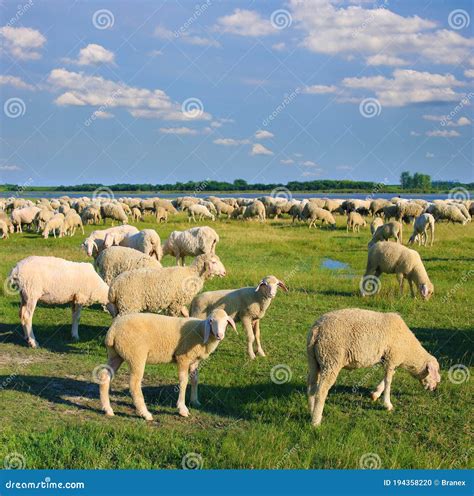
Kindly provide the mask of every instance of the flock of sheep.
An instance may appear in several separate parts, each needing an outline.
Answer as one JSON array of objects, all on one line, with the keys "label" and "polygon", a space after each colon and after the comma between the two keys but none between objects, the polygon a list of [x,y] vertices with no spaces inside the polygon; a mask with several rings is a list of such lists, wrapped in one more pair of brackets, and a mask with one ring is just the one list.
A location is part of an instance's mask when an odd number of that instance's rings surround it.
[{"label": "flock of sheep", "polygon": [[[413,224],[413,231],[408,242],[427,245],[429,232],[433,245],[435,224],[441,220],[465,225],[474,213],[474,202],[439,200],[429,203],[424,200],[339,200],[312,198],[303,200],[288,200],[266,196],[257,199],[179,197],[173,200],[159,199],[122,198],[117,200],[61,197],[57,199],[41,199],[35,202],[17,198],[0,200],[0,230],[4,238],[25,228],[42,233],[43,237],[72,235],[85,224],[99,224],[111,219],[112,227],[93,231],[81,244],[84,250],[95,263],[78,263],[54,257],[30,256],[17,263],[10,273],[9,283],[18,289],[20,297],[20,319],[28,345],[35,348],[38,344],[33,332],[32,320],[37,303],[54,304],[72,304],[72,337],[77,340],[81,308],[97,303],[102,304],[114,319],[105,339],[109,362],[99,373],[101,405],[107,415],[114,415],[109,398],[110,381],[124,360],[130,365],[130,390],[138,414],[147,420],[153,419],[144,402],[141,385],[146,363],[177,363],[180,391],[177,405],[180,416],[190,415],[185,400],[186,387],[191,377],[191,404],[198,405],[198,363],[209,356],[223,339],[228,325],[236,330],[236,322],[241,322],[247,337],[247,352],[250,359],[265,355],[260,338],[260,322],[279,290],[289,291],[284,282],[272,275],[266,276],[254,287],[202,292],[207,279],[226,276],[226,269],[216,253],[219,237],[214,228],[203,226],[173,232],[163,243],[154,229],[139,230],[127,222],[141,220],[146,213],[154,215],[158,224],[181,211],[187,212],[189,221],[225,219],[255,219],[261,222],[287,215],[295,222],[307,222],[310,228],[318,221],[331,228],[336,228],[335,214],[347,216],[347,230],[358,231],[367,225],[366,218],[372,217],[366,272],[360,287],[362,296],[370,294],[363,281],[387,273],[396,274],[402,292],[404,280],[408,280],[413,297],[417,290],[424,300],[430,298],[434,289],[418,252],[403,245],[403,223]],[[397,367],[405,368],[429,390],[434,390],[440,381],[438,361],[424,349],[399,315],[352,308],[327,313],[315,322],[307,337],[308,379],[308,396],[313,425],[320,425],[326,396],[342,368],[366,367],[382,362],[386,375],[371,396],[376,401],[383,392],[385,408],[391,410],[390,389],[393,373]],[[163,267],[160,260],[167,255],[175,257],[176,266]],[[191,265],[185,265],[186,257],[195,257]]]}]

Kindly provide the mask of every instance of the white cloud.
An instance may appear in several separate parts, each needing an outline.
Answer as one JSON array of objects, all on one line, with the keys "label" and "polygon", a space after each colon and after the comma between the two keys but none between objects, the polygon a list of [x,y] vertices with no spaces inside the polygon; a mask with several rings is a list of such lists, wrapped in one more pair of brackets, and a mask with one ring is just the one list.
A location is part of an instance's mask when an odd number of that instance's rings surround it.
[{"label": "white cloud", "polygon": [[454,30],[438,29],[436,22],[416,16],[405,17],[393,12],[384,6],[376,8],[365,8],[361,6],[339,6],[328,0],[314,0],[310,2],[298,0],[290,0],[291,13],[295,27],[303,32],[303,39],[301,45],[314,52],[332,55],[340,54],[346,57],[363,55],[372,65],[384,63],[399,65],[405,60],[410,59],[414,61],[418,59],[441,64],[460,64],[466,61],[474,44],[473,40],[462,36]]},{"label": "white cloud", "polygon": [[250,141],[246,139],[238,140],[231,138],[220,138],[214,140],[213,143],[218,145],[227,146],[236,146],[246,144],[250,144]]},{"label": "white cloud", "polygon": [[435,155],[434,154],[430,152],[426,152],[425,158],[426,158],[430,159],[435,157]]},{"label": "white cloud", "polygon": [[277,29],[273,27],[269,18],[268,19],[261,16],[258,12],[244,9],[235,9],[233,13],[219,18],[215,27],[216,30],[222,33],[228,33],[241,36],[250,37],[258,37],[277,33]]},{"label": "white cloud", "polygon": [[153,35],[158,38],[163,40],[170,41],[182,41],[185,43],[198,46],[206,46],[221,47],[220,43],[216,40],[206,37],[194,34],[187,30],[178,31],[174,32],[162,25],[158,25],[155,29]]},{"label": "white cloud", "polygon": [[417,136],[421,136],[421,133],[420,133],[416,131],[411,131],[410,134],[410,136],[417,137]]},{"label": "white cloud", "polygon": [[296,162],[292,159],[284,159],[280,160],[280,163],[287,165],[290,165],[295,163]]},{"label": "white cloud", "polygon": [[443,115],[423,115],[424,120],[436,122],[440,123],[444,123],[443,125],[450,127],[459,127],[469,125],[472,123],[467,117],[461,117],[457,120],[452,120],[449,116]]},{"label": "white cloud", "polygon": [[115,64],[115,57],[114,53],[104,48],[103,46],[95,44],[89,44],[84,48],[79,51],[78,59],[65,59],[65,62],[76,64],[82,66],[95,65],[99,65],[103,63],[110,64]]},{"label": "white cloud", "polygon": [[435,130],[433,131],[428,131],[426,132],[426,136],[433,137],[443,137],[441,138],[460,137],[460,133],[454,130]]},{"label": "white cloud", "polygon": [[186,127],[171,127],[169,128],[160,128],[159,131],[164,134],[179,135],[197,135],[198,131],[194,129]]},{"label": "white cloud", "polygon": [[46,42],[46,38],[38,31],[31,28],[5,26],[0,28],[0,39],[2,43],[1,51],[7,53],[20,60],[33,60],[41,58],[40,50]]},{"label": "white cloud", "polygon": [[253,144],[250,154],[254,156],[257,155],[273,155],[273,152],[261,144],[259,143],[255,143],[257,144]]},{"label": "white cloud", "polygon": [[114,117],[115,116],[111,113],[104,110],[97,110],[93,112],[93,114],[94,116],[99,119],[109,119]]},{"label": "white cloud", "polygon": [[351,166],[347,165],[341,165],[336,167],[337,170],[349,171],[355,169]]},{"label": "white cloud", "polygon": [[302,177],[315,177],[319,176],[322,171],[322,169],[318,170],[308,171],[303,171],[301,174]]},{"label": "white cloud", "polygon": [[25,82],[20,78],[15,76],[7,75],[0,75],[0,85],[7,85],[12,86],[19,89],[32,90],[36,89],[35,88],[35,87]]},{"label": "white cloud", "polygon": [[399,107],[414,103],[439,102],[447,102],[460,100],[464,94],[456,92],[454,88],[464,86],[464,82],[458,81],[452,74],[435,74],[427,72],[421,72],[413,70],[406,70],[398,69],[394,71],[392,79],[382,76],[378,76],[355,78],[345,78],[341,83],[347,88],[354,90],[360,89],[373,91],[382,106]]},{"label": "white cloud", "polygon": [[255,138],[260,140],[261,139],[273,138],[274,136],[274,134],[266,130],[257,130],[255,133]]},{"label": "white cloud", "polygon": [[173,121],[210,120],[212,116],[204,111],[193,118],[182,112],[180,104],[173,102],[163,90],[157,89],[151,90],[143,88],[129,86],[121,82],[115,82],[99,76],[90,76],[83,73],[69,71],[65,69],[53,69],[50,74],[48,80],[54,90],[65,91],[54,100],[57,105],[68,106],[84,106],[88,105],[98,107],[110,108],[119,107],[127,109],[130,114],[135,117],[154,118]]},{"label": "white cloud", "polygon": [[272,45],[272,49],[276,51],[285,51],[286,47],[286,44],[284,42],[280,42]]},{"label": "white cloud", "polygon": [[305,167],[318,167],[318,166],[315,162],[308,160],[301,163],[301,165]]},{"label": "white cloud", "polygon": [[303,92],[307,94],[324,94],[333,93],[337,91],[337,87],[333,85],[313,85],[305,88]]},{"label": "white cloud", "polygon": [[464,71],[464,76],[468,78],[474,78],[474,69],[469,69]]},{"label": "white cloud", "polygon": [[0,170],[3,171],[18,171],[22,169],[19,166],[15,165],[0,165]]},{"label": "white cloud", "polygon": [[163,52],[161,50],[155,49],[153,51],[152,49],[149,53],[150,56],[154,57],[163,55]]}]

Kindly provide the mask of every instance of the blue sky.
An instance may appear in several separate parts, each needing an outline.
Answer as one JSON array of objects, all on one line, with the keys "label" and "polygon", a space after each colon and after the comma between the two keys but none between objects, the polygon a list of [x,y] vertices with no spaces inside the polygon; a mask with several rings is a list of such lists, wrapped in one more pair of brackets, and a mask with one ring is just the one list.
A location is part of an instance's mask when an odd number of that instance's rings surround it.
[{"label": "blue sky", "polygon": [[76,2],[42,1],[6,2],[0,2],[1,112],[0,182],[39,185],[135,182],[163,183],[201,179],[230,180],[241,177],[250,182],[286,182],[291,180],[350,179],[397,183],[402,170],[431,174],[433,179],[473,180],[472,127],[474,65],[472,29],[473,23],[471,1],[354,1],[322,0],[278,2],[152,1]]}]

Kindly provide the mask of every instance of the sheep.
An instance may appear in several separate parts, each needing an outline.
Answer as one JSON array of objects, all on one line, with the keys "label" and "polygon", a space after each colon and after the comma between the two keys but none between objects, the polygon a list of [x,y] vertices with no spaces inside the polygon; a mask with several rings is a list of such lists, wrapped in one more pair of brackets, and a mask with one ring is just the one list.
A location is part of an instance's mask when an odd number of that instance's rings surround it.
[{"label": "sheep", "polygon": [[384,223],[381,217],[375,217],[373,221],[371,222],[370,227],[371,235],[373,236],[378,227],[382,226]]},{"label": "sheep", "polygon": [[405,247],[401,244],[384,241],[372,245],[368,251],[368,257],[366,269],[361,285],[361,293],[363,297],[366,294],[365,287],[368,277],[374,275],[378,278],[383,273],[391,274],[395,273],[399,282],[400,294],[403,295],[403,285],[405,277],[408,280],[412,296],[415,297],[415,293],[413,284],[415,284],[421,295],[424,300],[428,300],[434,292],[434,287],[429,278],[420,256],[416,251]]},{"label": "sheep", "polygon": [[154,256],[159,262],[163,255],[160,237],[153,229],[145,229],[137,233],[123,235],[121,232],[115,232],[107,234],[104,240],[104,248],[107,248],[116,245],[132,248],[150,256]]},{"label": "sheep", "polygon": [[286,293],[288,289],[284,282],[271,275],[263,278],[256,287],[246,287],[238,289],[225,290],[205,292],[198,295],[192,301],[191,305],[190,316],[198,318],[203,318],[209,313],[217,309],[222,309],[237,322],[241,322],[247,334],[247,348],[250,359],[255,359],[254,344],[256,344],[257,354],[261,356],[265,356],[260,339],[260,321],[264,316],[272,301],[276,296],[278,287],[282,288]]},{"label": "sheep", "polygon": [[66,215],[63,223],[61,227],[61,235],[67,235],[74,236],[77,228],[80,228],[82,231],[83,236],[84,234],[84,230],[82,220],[79,214],[77,214],[72,208]]},{"label": "sheep", "polygon": [[400,206],[398,205],[387,205],[383,207],[383,214],[385,222],[389,222],[391,218],[395,218],[397,220],[401,218],[400,211]]},{"label": "sheep", "polygon": [[157,211],[159,207],[164,208],[168,213],[169,214],[173,215],[177,213],[177,211],[170,200],[164,199],[155,199],[153,203],[155,211]]},{"label": "sheep", "polygon": [[85,240],[82,244],[82,247],[85,251],[87,255],[96,258],[100,251],[104,249],[104,240],[108,234],[113,233],[115,242],[119,243],[122,238],[130,234],[135,234],[139,232],[137,228],[133,226],[124,225],[122,226],[113,227],[106,229],[93,231]]},{"label": "sheep", "polygon": [[185,267],[177,266],[158,269],[141,269],[124,272],[113,281],[110,287],[108,309],[112,316],[119,314],[139,312],[143,311],[154,312],[165,311],[172,315],[179,315],[190,316],[186,306],[190,304],[195,295],[202,289],[205,281],[215,276],[223,277],[227,274],[224,266],[217,255],[209,253],[196,257],[192,265]]},{"label": "sheep", "polygon": [[46,224],[55,214],[55,212],[48,208],[42,208],[36,215],[34,220],[36,227],[36,232],[42,231],[44,228]]},{"label": "sheep", "polygon": [[1,238],[1,239],[5,239],[9,238],[9,227],[5,221],[1,219],[0,220],[0,232],[2,233]]},{"label": "sheep", "polygon": [[399,217],[397,220],[405,219],[409,221],[417,217],[423,213],[424,207],[417,203],[409,201],[398,202],[399,212]]},{"label": "sheep", "polygon": [[163,207],[160,206],[156,208],[156,212],[155,216],[157,223],[161,223],[162,222],[166,223],[168,220],[168,211]]},{"label": "sheep", "polygon": [[201,222],[204,218],[209,219],[213,221],[215,220],[215,216],[204,206],[199,204],[191,204],[183,209],[188,210],[188,222],[192,221],[196,222],[196,216]]},{"label": "sheep", "polygon": [[98,272],[107,284],[110,285],[113,279],[122,273],[127,271],[145,268],[160,269],[161,265],[159,261],[149,256],[134,249],[121,246],[113,246],[102,251],[97,257],[95,261],[95,265]]},{"label": "sheep", "polygon": [[332,213],[343,213],[341,206],[341,202],[340,200],[332,199],[326,199],[324,205],[323,209],[327,210]]},{"label": "sheep", "polygon": [[220,200],[215,202],[216,209],[218,219],[222,214],[226,214],[229,219],[231,215],[234,210],[234,207]]},{"label": "sheep", "polygon": [[31,226],[33,223],[36,216],[41,209],[35,206],[31,206],[29,207],[17,208],[12,211],[11,216],[11,220],[13,224],[16,228],[16,232],[22,232],[22,225]]},{"label": "sheep", "polygon": [[14,233],[15,228],[14,227],[10,217],[4,212],[0,210],[0,220],[6,225],[7,233]]},{"label": "sheep", "polygon": [[265,213],[267,218],[273,218],[277,219],[278,217],[282,215],[282,209],[280,205],[276,204],[270,204],[265,206]]},{"label": "sheep", "polygon": [[247,208],[246,206],[241,206],[234,208],[230,216],[231,219],[243,219],[244,214]]},{"label": "sheep", "polygon": [[64,236],[63,235],[62,227],[65,219],[64,215],[60,213],[56,213],[45,225],[42,234],[43,238],[46,239],[49,237],[49,234],[52,230],[54,238],[56,238],[56,231],[58,231],[60,237]]},{"label": "sheep", "polygon": [[321,220],[322,224],[326,224],[333,229],[336,229],[336,222],[332,214],[328,211],[322,208],[315,206],[308,202],[307,206],[310,217],[309,228],[313,226],[316,227],[316,221]]},{"label": "sheep", "polygon": [[379,241],[388,241],[391,237],[395,239],[397,243],[402,243],[402,223],[395,221],[393,221],[382,225],[378,227],[373,236],[371,240],[368,244],[369,248]]},{"label": "sheep", "polygon": [[162,247],[163,251],[163,256],[168,255],[176,256],[176,264],[179,265],[180,261],[183,266],[185,265],[185,256],[196,256],[207,253],[215,253],[216,246],[219,241],[219,237],[215,230],[207,226],[202,226],[189,229],[185,231],[173,231],[165,242]]},{"label": "sheep", "polygon": [[266,218],[265,207],[261,201],[256,200],[249,205],[248,205],[243,213],[243,219],[248,219],[255,218],[261,222],[265,222]]},{"label": "sheep", "polygon": [[392,379],[396,368],[400,367],[406,370],[421,383],[426,390],[434,391],[441,380],[439,365],[435,357],[428,353],[402,319],[397,313],[385,313],[356,308],[350,308],[333,311],[325,314],[317,320],[307,334],[308,386],[308,401],[313,426],[321,425],[323,410],[329,389],[333,386],[341,369],[352,369],[372,366],[381,362],[384,367],[384,378],[370,395],[375,402],[382,394],[385,408],[389,411],[393,409],[390,396]]},{"label": "sheep", "polygon": [[19,313],[26,340],[29,346],[36,348],[38,344],[34,335],[32,325],[33,315],[38,301],[47,304],[58,305],[72,303],[72,339],[79,339],[78,329],[81,311],[82,307],[91,305],[95,303],[107,304],[109,287],[96,272],[92,264],[72,262],[60,258],[43,256],[30,256],[18,262],[9,275],[9,283],[14,287],[18,288],[21,300]]},{"label": "sheep", "polygon": [[390,206],[391,204],[388,200],[382,199],[375,199],[377,200],[372,200],[369,207],[370,213],[371,213],[373,217],[375,217],[382,214],[383,212],[383,208],[386,206]]},{"label": "sheep", "polygon": [[459,223],[463,225],[467,224],[467,219],[458,208],[452,205],[438,203],[429,206],[426,210],[426,213],[432,214],[436,221],[443,220],[447,220],[448,222]]},{"label": "sheep", "polygon": [[92,205],[89,205],[82,210],[80,214],[83,222],[83,224],[99,224],[101,220],[100,208]]},{"label": "sheep", "polygon": [[110,405],[109,392],[111,379],[123,362],[128,362],[130,369],[130,390],[137,413],[147,421],[152,421],[153,417],[148,410],[144,401],[141,385],[146,364],[169,363],[175,362],[178,368],[179,386],[179,394],[177,405],[179,416],[188,417],[190,412],[185,403],[185,397],[189,376],[191,376],[191,405],[199,408],[198,391],[198,368],[200,361],[210,356],[224,338],[228,324],[237,332],[233,319],[222,310],[216,310],[203,320],[188,318],[180,318],[151,314],[132,314],[118,317],[112,322],[105,339],[109,363],[99,372],[100,394],[101,406],[107,416],[113,416],[114,412]]},{"label": "sheep", "polygon": [[362,216],[362,215],[357,212],[353,210],[351,211],[350,211],[347,217],[347,225],[346,230],[352,229],[352,232],[356,232],[354,231],[360,232],[360,226],[366,227],[365,226],[367,225],[365,220]]},{"label": "sheep", "polygon": [[131,209],[131,215],[133,220],[137,222],[138,221],[142,221],[143,219],[143,215],[141,211],[138,207],[134,207],[132,208]]},{"label": "sheep", "polygon": [[294,223],[296,219],[297,220],[302,220],[303,218],[303,212],[307,203],[309,202],[303,202],[303,201],[296,204],[292,205],[289,211],[290,216],[291,215],[292,219],[292,223]]},{"label": "sheep", "polygon": [[110,202],[101,206],[101,215],[103,219],[104,225],[107,218],[111,219],[113,226],[115,220],[122,222],[122,224],[128,224],[128,218],[124,211],[122,205],[116,204]]},{"label": "sheep", "polygon": [[418,244],[426,246],[428,239],[427,231],[431,231],[431,241],[430,246],[432,246],[434,241],[435,221],[434,217],[430,213],[425,213],[416,218],[414,224],[414,228],[413,233],[409,239],[408,244],[413,244],[418,238]]}]

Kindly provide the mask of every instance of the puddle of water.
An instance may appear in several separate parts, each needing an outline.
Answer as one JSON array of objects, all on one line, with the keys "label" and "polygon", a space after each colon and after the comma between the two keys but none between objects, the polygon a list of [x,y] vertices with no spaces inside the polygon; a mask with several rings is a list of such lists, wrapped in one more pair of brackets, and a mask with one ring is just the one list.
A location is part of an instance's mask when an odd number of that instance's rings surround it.
[{"label": "puddle of water", "polygon": [[332,270],[339,270],[348,269],[349,265],[345,263],[332,259],[328,258],[324,258],[321,263],[321,267],[324,268]]}]

